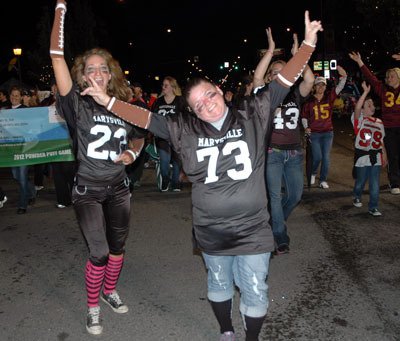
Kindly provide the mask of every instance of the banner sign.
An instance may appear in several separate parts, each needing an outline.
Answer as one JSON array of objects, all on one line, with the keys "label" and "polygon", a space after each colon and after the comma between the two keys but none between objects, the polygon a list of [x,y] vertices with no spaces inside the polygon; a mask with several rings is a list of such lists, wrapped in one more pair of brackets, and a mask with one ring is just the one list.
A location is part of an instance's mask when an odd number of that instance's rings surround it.
[{"label": "banner sign", "polygon": [[57,113],[55,106],[48,107],[39,107],[16,109],[0,110],[0,167],[8,167],[39,164],[44,163],[74,160],[70,139],[66,123]]}]

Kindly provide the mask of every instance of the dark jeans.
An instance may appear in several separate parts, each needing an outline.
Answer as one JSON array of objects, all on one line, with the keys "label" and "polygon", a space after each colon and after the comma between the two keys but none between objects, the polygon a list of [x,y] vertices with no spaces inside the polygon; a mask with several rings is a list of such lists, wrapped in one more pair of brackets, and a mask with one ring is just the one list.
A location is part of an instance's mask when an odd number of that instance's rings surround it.
[{"label": "dark jeans", "polygon": [[36,191],[33,184],[29,180],[28,174],[29,166],[20,166],[18,167],[13,167],[11,168],[14,179],[18,181],[19,187],[19,193],[18,208],[26,209],[28,205],[29,200],[36,197]]},{"label": "dark jeans", "polygon": [[320,182],[327,181],[328,173],[330,162],[330,154],[332,146],[333,140],[333,130],[328,132],[324,132],[320,133],[312,132],[311,135],[312,155],[313,159],[312,166],[312,174],[315,175],[317,174],[319,166],[321,163],[320,176]]},{"label": "dark jeans", "polygon": [[[303,189],[303,154],[302,150],[281,150],[273,148],[269,148],[267,155],[266,176],[267,189],[271,211],[272,228],[275,241],[277,246],[289,245],[289,237],[287,233],[286,221],[291,213],[301,200]],[[284,187],[284,191],[282,194],[282,187]]]},{"label": "dark jeans", "polygon": [[[160,156],[160,168],[162,177],[168,179],[172,182],[172,185],[176,185],[179,184],[179,179],[181,167],[179,159],[171,149],[167,151],[163,149],[159,149],[158,151]],[[170,174],[170,164],[172,164],[172,173],[170,177]]]},{"label": "dark jeans", "polygon": [[373,209],[378,208],[379,194],[380,189],[379,185],[381,166],[365,166],[363,167],[355,167],[357,176],[355,182],[353,193],[355,198],[361,199],[364,188],[367,181],[369,182],[369,203],[368,207],[370,211]]},{"label": "dark jeans", "polygon": [[395,128],[385,128],[385,136],[384,140],[385,146],[387,152],[388,160],[388,176],[391,189],[392,188],[396,188],[400,187],[400,127]]},{"label": "dark jeans", "polygon": [[57,200],[57,203],[62,205],[67,206],[71,204],[71,195],[74,182],[75,170],[75,161],[65,161],[63,162],[55,162],[51,164],[52,171]]},{"label": "dark jeans", "polygon": [[0,201],[4,200],[5,195],[3,190],[0,186]]}]

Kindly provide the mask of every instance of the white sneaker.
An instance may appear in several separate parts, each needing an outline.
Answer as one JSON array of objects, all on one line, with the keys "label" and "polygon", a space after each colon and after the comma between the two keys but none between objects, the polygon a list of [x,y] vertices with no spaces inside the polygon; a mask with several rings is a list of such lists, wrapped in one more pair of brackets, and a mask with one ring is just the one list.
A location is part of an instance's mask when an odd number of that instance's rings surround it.
[{"label": "white sneaker", "polygon": [[128,306],[123,303],[118,293],[114,290],[113,292],[109,294],[105,294],[103,291],[100,296],[102,300],[106,303],[112,308],[114,312],[119,313],[125,313],[129,311],[129,310]]},{"label": "white sneaker", "polygon": [[86,328],[89,334],[96,335],[102,334],[103,328],[101,325],[100,312],[100,308],[101,307],[97,306],[88,309],[87,316]]},{"label": "white sneaker", "polygon": [[40,190],[44,189],[44,186],[35,186],[36,191],[40,191]]},{"label": "white sneaker", "polygon": [[8,200],[6,196],[5,195],[3,200],[0,200],[0,208],[4,207],[3,206],[7,201]]},{"label": "white sneaker", "polygon": [[313,185],[315,184],[316,176],[317,175],[311,175],[311,177],[310,184]]},{"label": "white sneaker", "polygon": [[221,334],[220,341],[235,341],[235,334],[231,331],[227,331],[229,332],[223,332],[225,333]]},{"label": "white sneaker", "polygon": [[320,188],[324,189],[328,189],[329,187],[328,183],[326,181],[322,181],[319,186]]},{"label": "white sneaker", "polygon": [[390,194],[396,195],[400,194],[400,188],[392,188],[390,192],[392,193]]}]

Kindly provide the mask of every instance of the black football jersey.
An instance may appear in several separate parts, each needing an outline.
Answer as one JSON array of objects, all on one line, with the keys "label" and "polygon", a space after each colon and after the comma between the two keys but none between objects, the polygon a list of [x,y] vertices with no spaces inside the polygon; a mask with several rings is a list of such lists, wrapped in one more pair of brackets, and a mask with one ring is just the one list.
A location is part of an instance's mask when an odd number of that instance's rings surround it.
[{"label": "black football jersey", "polygon": [[287,150],[301,148],[300,124],[301,120],[301,106],[305,99],[301,94],[297,85],[286,97],[281,105],[275,110],[272,125],[272,133],[269,145],[270,147]]},{"label": "black football jersey", "polygon": [[209,254],[224,255],[257,254],[272,251],[275,247],[269,221],[269,216],[264,178],[265,164],[265,139],[271,120],[271,112],[286,96],[289,90],[274,82],[267,91],[263,91],[256,95],[245,112],[230,108],[221,130],[217,130],[214,126],[199,119],[194,114],[180,114],[170,117],[152,116],[149,130],[160,137],[168,139],[181,158],[184,172],[192,184],[192,202],[194,235],[199,248]]},{"label": "black football jersey", "polygon": [[130,125],[107,110],[102,106],[98,105],[90,96],[81,96],[78,88],[74,86],[66,96],[58,96],[56,101],[57,105],[57,109],[61,116],[66,120],[73,143],[74,154],[78,164],[76,178],[77,183],[81,185],[105,186],[115,184],[121,182],[126,176],[125,169],[125,165],[113,163],[113,160],[122,152],[127,149],[128,140],[133,137],[136,130]]},{"label": "black football jersey", "polygon": [[[154,103],[152,107],[152,112],[162,116],[171,116],[183,111],[183,96],[175,96],[174,100],[170,103],[166,103],[164,96],[160,96]],[[168,142],[163,139],[156,137],[157,148],[162,149],[168,151],[170,150]]]}]

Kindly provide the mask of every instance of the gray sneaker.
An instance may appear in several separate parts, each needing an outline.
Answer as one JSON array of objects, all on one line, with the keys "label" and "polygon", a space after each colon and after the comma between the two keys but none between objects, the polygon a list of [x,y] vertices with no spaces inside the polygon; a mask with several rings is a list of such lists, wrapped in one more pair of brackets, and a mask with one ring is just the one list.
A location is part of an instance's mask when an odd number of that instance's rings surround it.
[{"label": "gray sneaker", "polygon": [[234,332],[230,331],[226,332],[225,331],[222,335],[221,333],[220,341],[235,341],[235,336]]},{"label": "gray sneaker", "polygon": [[101,325],[100,314],[100,307],[98,306],[96,307],[92,307],[88,309],[87,316],[86,328],[89,334],[96,335],[102,334],[103,328]]},{"label": "gray sneaker", "polygon": [[108,294],[101,293],[101,299],[106,303],[112,308],[114,312],[119,313],[125,313],[129,310],[128,306],[123,303],[118,293],[114,290],[112,293]]},{"label": "gray sneaker", "polygon": [[354,198],[353,201],[353,205],[358,208],[362,207],[362,203],[360,199],[358,198]]},{"label": "gray sneaker", "polygon": [[2,208],[7,201],[8,199],[5,195],[3,199],[4,200],[0,200],[0,208]]},{"label": "gray sneaker", "polygon": [[382,215],[382,213],[376,208],[372,209],[369,210],[369,214],[370,214],[375,217],[383,216]]}]

